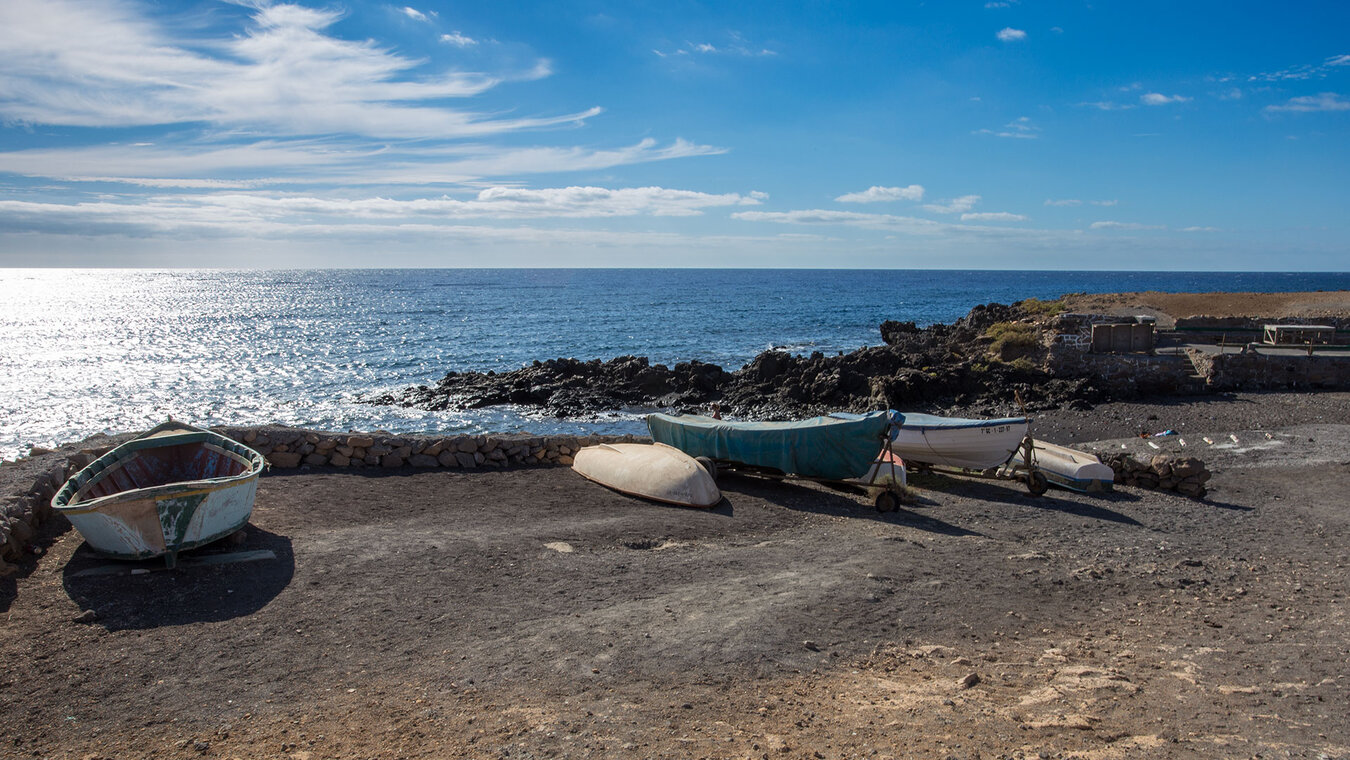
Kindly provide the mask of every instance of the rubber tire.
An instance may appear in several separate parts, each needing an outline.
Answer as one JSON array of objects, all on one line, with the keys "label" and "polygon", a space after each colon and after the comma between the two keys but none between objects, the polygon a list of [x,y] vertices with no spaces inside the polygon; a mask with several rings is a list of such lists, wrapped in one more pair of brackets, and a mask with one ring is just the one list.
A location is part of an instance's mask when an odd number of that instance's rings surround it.
[{"label": "rubber tire", "polygon": [[888,490],[884,490],[877,495],[874,501],[875,508],[881,513],[894,512],[898,511],[900,503],[900,498],[895,492]]},{"label": "rubber tire", "polygon": [[1039,470],[1028,473],[1026,480],[1026,484],[1029,494],[1034,497],[1039,497],[1045,494],[1049,487],[1049,482],[1047,477]]},{"label": "rubber tire", "polygon": [[699,463],[709,474],[713,481],[716,482],[719,474],[717,465],[711,458],[705,457],[696,457],[695,461]]}]

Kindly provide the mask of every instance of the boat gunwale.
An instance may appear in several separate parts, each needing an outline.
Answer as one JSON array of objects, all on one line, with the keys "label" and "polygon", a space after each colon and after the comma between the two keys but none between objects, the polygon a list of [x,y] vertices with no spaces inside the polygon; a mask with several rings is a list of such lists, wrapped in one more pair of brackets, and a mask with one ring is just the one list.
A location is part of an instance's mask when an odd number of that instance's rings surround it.
[{"label": "boat gunwale", "polygon": [[[166,495],[181,496],[193,492],[223,490],[256,479],[267,465],[262,454],[219,433],[171,421],[114,448],[71,476],[51,500],[51,508],[64,514],[80,514],[94,512],[107,505],[149,498],[161,498]],[[235,475],[166,483],[125,490],[84,501],[71,501],[78,497],[80,490],[100,480],[115,470],[118,464],[132,454],[145,450],[192,443],[213,444],[227,455],[245,465],[245,471]]]},{"label": "boat gunwale", "polygon": [[[978,419],[947,417],[942,419],[953,421],[958,421],[962,424],[926,424],[922,422],[912,423],[906,421],[910,415],[899,411],[891,417],[896,428],[900,429],[917,431],[940,430],[953,430],[974,429],[1004,425],[1029,425],[1034,420],[1029,417],[1019,417],[992,419]],[[937,415],[922,415],[926,417],[937,417]],[[920,416],[917,412],[911,416]]]}]

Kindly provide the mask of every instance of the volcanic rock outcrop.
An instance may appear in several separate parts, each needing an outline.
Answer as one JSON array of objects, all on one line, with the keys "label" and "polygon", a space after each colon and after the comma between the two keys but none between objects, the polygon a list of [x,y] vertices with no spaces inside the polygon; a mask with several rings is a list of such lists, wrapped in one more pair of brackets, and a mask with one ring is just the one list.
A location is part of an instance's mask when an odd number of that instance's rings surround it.
[{"label": "volcanic rock outcrop", "polygon": [[540,361],[510,372],[450,372],[434,386],[419,386],[369,399],[369,403],[441,410],[512,404],[533,407],[557,417],[575,417],[629,407],[653,407],[683,411],[706,411],[712,403],[719,403],[726,414],[761,419],[791,419],[834,411],[865,411],[883,408],[929,408],[949,404],[976,405],[984,403],[1009,411],[1015,394],[1019,394],[1031,410],[1100,399],[1102,393],[1089,378],[1054,377],[1040,366],[1046,352],[1039,339],[1038,315],[1021,304],[978,306],[954,324],[921,328],[913,323],[885,322],[880,327],[884,345],[831,356],[816,352],[806,357],[776,350],[764,352],[740,369],[729,372],[716,365],[695,361],[668,366],[650,363],[646,357],[622,356],[606,361],[563,358]]}]

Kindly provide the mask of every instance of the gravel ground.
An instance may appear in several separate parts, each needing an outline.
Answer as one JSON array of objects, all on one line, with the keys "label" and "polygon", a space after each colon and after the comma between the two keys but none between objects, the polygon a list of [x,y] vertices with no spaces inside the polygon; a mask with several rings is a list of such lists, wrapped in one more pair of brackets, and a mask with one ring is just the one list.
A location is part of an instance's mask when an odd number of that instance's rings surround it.
[{"label": "gravel ground", "polygon": [[[1127,488],[1095,496],[1056,491],[1036,500],[1012,483],[929,476],[914,479],[914,499],[896,514],[878,515],[860,497],[817,487],[724,476],[724,503],[709,512],[661,506],[614,494],[562,468],[367,474],[323,469],[265,476],[243,545],[206,551],[272,550],[276,560],[102,577],[78,576],[81,570],[108,565],[57,519],[40,536],[45,552],[1,584],[0,757],[428,758],[433,757],[1350,757],[1350,720],[1346,716],[1350,630],[1346,612],[1350,419],[1348,394],[1241,394],[1043,414],[1035,424],[1050,440],[1094,440],[1100,448],[1141,445],[1137,429],[1175,429],[1216,472],[1207,501]],[[0,470],[0,485],[12,486],[25,475],[12,465]]]}]

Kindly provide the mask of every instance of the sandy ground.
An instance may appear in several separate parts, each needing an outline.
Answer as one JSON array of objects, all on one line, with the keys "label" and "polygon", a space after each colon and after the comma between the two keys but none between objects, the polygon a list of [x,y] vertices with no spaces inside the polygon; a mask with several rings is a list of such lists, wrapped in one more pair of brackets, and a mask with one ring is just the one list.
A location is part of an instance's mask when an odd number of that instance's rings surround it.
[{"label": "sandy ground", "polygon": [[115,758],[728,757],[778,758],[907,757],[1350,757],[1350,623],[1346,617],[1350,394],[1273,394],[1170,405],[1113,404],[1096,415],[1064,412],[1041,419],[1044,430],[1096,429],[1103,448],[1140,445],[1133,424],[1187,425],[1186,440],[1217,471],[1206,502],[1129,488],[1094,496],[1057,491],[1035,500],[1016,484],[924,476],[902,512],[880,516],[859,498],[821,488],[726,476],[723,503],[711,512],[660,506],[613,494],[564,469],[360,474],[327,470],[265,476],[244,545],[207,551],[272,550],[275,561],[98,577],[75,575],[103,564],[70,529],[45,535],[46,553],[1,589],[0,757]]},{"label": "sandy ground", "polygon": [[1350,291],[1328,291],[1277,293],[1166,293],[1149,291],[1145,292],[1106,294],[1070,294],[1063,298],[1069,311],[1126,315],[1147,314],[1159,317],[1159,326],[1171,327],[1177,318],[1200,316],[1301,317],[1350,317]]}]

